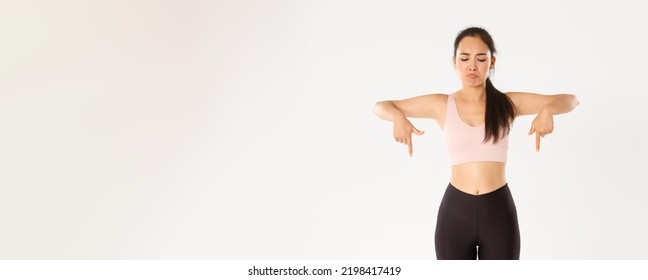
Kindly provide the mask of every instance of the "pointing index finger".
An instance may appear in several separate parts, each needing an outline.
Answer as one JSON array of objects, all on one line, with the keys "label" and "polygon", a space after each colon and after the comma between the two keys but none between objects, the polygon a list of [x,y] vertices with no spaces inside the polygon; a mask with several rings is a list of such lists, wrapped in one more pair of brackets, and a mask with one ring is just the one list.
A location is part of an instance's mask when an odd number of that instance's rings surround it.
[{"label": "pointing index finger", "polygon": [[540,146],[540,133],[536,131],[536,150],[538,153]]}]

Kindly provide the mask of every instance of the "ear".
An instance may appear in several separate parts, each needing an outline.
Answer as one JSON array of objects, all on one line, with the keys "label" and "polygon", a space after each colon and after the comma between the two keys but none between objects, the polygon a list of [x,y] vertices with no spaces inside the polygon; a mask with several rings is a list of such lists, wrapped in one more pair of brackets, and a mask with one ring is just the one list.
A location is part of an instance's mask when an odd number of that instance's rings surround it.
[{"label": "ear", "polygon": [[491,66],[490,66],[492,70],[495,66],[496,58],[497,57],[493,56],[491,58]]},{"label": "ear", "polygon": [[456,56],[453,56],[452,58],[452,62],[453,68],[457,69],[456,68]]}]

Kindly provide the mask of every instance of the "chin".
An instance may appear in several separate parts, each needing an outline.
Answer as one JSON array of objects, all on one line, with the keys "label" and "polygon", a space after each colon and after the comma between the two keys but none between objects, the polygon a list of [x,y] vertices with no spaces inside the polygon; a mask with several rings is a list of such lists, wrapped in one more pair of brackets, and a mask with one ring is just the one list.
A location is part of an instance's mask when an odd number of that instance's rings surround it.
[{"label": "chin", "polygon": [[464,80],[464,84],[465,86],[476,87],[481,86],[485,84],[485,81],[480,81],[468,80]]}]

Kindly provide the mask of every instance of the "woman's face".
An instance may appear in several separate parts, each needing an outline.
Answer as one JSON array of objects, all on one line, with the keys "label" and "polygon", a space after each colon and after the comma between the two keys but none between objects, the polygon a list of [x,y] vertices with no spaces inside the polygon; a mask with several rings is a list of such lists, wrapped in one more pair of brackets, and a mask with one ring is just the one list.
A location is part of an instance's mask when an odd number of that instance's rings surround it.
[{"label": "woman's face", "polygon": [[461,40],[458,46],[457,51],[453,57],[453,65],[455,68],[460,79],[465,86],[481,86],[486,81],[490,69],[495,65],[495,57],[492,57],[488,46],[478,37],[467,36]]}]

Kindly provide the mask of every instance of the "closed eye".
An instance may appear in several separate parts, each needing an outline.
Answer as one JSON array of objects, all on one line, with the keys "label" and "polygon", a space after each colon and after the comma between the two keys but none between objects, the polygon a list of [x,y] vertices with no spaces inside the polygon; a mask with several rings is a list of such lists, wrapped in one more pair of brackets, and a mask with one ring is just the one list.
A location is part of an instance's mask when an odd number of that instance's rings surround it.
[{"label": "closed eye", "polygon": [[[483,59],[484,60],[481,59],[477,61],[481,62],[485,62],[487,60]],[[466,61],[469,59],[459,59],[462,61]]]}]

